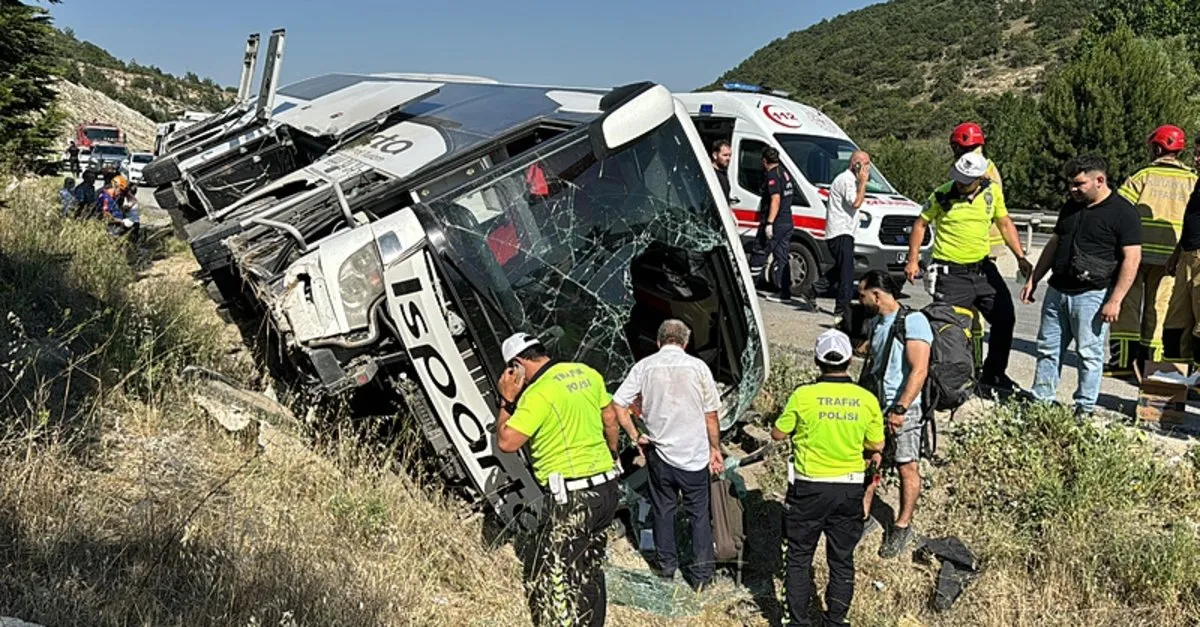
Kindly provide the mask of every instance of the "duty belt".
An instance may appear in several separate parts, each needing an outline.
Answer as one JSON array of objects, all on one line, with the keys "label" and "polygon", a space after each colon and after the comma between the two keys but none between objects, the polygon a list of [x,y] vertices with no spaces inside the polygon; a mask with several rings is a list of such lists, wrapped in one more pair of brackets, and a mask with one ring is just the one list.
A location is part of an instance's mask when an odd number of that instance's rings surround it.
[{"label": "duty belt", "polygon": [[861,472],[856,472],[830,477],[811,477],[797,473],[793,473],[793,476],[789,477],[789,484],[799,481],[821,483],[856,484],[862,485],[865,484],[865,473]]},{"label": "duty belt", "polygon": [[946,274],[956,275],[967,274],[982,274],[987,259],[986,258],[977,262],[968,264],[962,264],[934,259],[931,264],[946,267]]},{"label": "duty belt", "polygon": [[580,479],[571,479],[565,481],[565,487],[567,491],[572,492],[596,487],[615,479],[619,476],[618,470],[614,468],[608,472]]}]

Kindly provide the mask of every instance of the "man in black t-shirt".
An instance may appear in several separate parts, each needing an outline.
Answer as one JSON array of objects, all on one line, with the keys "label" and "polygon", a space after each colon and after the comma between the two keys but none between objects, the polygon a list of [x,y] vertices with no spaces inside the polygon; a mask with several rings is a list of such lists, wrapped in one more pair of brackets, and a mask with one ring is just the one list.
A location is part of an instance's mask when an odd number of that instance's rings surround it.
[{"label": "man in black t-shirt", "polygon": [[1079,356],[1079,384],[1074,396],[1075,411],[1081,415],[1091,414],[1098,399],[1104,364],[1104,347],[1109,327],[1119,316],[1122,302],[1133,283],[1141,258],[1141,227],[1139,215],[1131,203],[1112,191],[1107,181],[1107,163],[1098,156],[1080,156],[1069,162],[1065,169],[1072,199],[1061,209],[1054,233],[1044,249],[1034,270],[1021,292],[1022,303],[1032,303],[1038,282],[1052,270],[1042,309],[1037,345],[1038,359],[1032,393],[1039,401],[1054,402],[1060,378],[1063,350],[1074,339]]},{"label": "man in black t-shirt", "polygon": [[[1189,357],[1179,351],[1190,349],[1190,358],[1193,363],[1200,363],[1200,183],[1196,183],[1185,209],[1181,234],[1173,254],[1168,258],[1165,268],[1165,274],[1176,278],[1164,323],[1163,336],[1164,358],[1177,359]],[[1200,168],[1200,136],[1196,141],[1195,163]]]},{"label": "man in black t-shirt", "polygon": [[750,260],[751,270],[762,273],[761,282],[766,282],[765,262],[768,253],[772,261],[770,281],[779,291],[766,296],[767,300],[774,302],[791,303],[790,243],[794,227],[791,208],[795,187],[792,177],[781,165],[778,149],[766,146],[761,154],[765,174],[760,195],[760,202],[758,214],[759,225],[756,237],[756,246]]}]

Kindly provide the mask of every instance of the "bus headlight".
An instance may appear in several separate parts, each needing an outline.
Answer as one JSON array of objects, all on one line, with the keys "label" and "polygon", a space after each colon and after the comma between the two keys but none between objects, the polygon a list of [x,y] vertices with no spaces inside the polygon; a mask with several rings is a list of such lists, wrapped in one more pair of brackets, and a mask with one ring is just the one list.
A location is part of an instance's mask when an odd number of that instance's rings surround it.
[{"label": "bus headlight", "polygon": [[373,240],[348,257],[341,265],[338,272],[338,281],[341,298],[349,326],[353,329],[367,326],[370,306],[383,291],[382,265],[375,242]]}]

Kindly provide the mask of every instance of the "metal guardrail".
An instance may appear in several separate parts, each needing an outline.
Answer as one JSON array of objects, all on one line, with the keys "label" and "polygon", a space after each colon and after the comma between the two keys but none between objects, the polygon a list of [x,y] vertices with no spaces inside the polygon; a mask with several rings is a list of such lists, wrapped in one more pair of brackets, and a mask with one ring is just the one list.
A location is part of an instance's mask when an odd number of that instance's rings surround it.
[{"label": "metal guardrail", "polygon": [[1025,233],[1025,249],[1029,250],[1032,246],[1034,231],[1052,231],[1057,222],[1058,213],[1053,213],[1034,210],[1009,209],[1009,214],[1017,228]]}]

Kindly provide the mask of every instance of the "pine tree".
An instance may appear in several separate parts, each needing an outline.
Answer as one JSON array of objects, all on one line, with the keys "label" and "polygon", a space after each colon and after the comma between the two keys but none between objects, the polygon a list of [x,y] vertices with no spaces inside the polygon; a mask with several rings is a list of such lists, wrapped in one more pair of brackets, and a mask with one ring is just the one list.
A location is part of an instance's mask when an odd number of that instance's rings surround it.
[{"label": "pine tree", "polygon": [[981,120],[988,138],[985,154],[999,165],[1005,188],[1006,203],[1012,208],[1032,208],[1045,205],[1044,198],[1053,197],[1054,190],[1046,188],[1047,182],[1044,176],[1039,176],[1046,160],[1039,158],[1045,146],[1044,129],[1037,101],[1031,95],[1006,93],[981,105]]},{"label": "pine tree", "polygon": [[1180,41],[1138,39],[1128,27],[1122,27],[1115,32],[1088,43],[1078,58],[1048,79],[1041,105],[1045,137],[1040,167],[1032,175],[1044,179],[1036,188],[1039,192],[1041,206],[1053,207],[1062,202],[1064,189],[1059,167],[1068,159],[1082,153],[1100,154],[1111,163],[1110,177],[1116,185],[1147,162],[1146,138],[1157,126],[1170,123],[1189,129],[1197,129],[1197,107],[1188,98],[1200,84],[1195,67],[1188,62],[1188,52]]},{"label": "pine tree", "polygon": [[57,70],[51,37],[52,31],[49,14],[45,9],[13,0],[0,0],[0,160],[20,169],[47,158],[60,118],[52,106],[56,95],[52,87],[52,76]]}]

